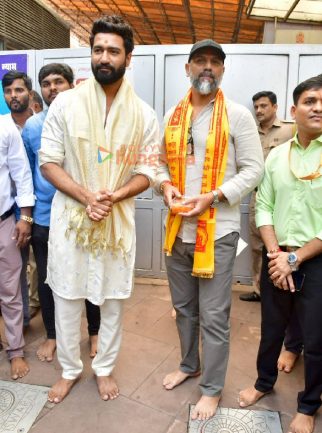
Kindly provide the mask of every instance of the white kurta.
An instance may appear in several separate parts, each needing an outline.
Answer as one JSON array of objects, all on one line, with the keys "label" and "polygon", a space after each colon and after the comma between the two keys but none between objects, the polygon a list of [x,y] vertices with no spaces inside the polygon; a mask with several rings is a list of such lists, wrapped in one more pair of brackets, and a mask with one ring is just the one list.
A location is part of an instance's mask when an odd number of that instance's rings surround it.
[{"label": "white kurta", "polygon": [[[135,209],[134,198],[130,198],[132,213],[127,216],[133,227],[133,241],[129,253],[124,257],[120,250],[116,253],[111,251],[100,252],[96,255],[85,250],[80,246],[76,245],[74,232],[70,233],[69,238],[65,237],[68,224],[65,209],[66,195],[61,192],[57,191],[52,204],[48,251],[47,281],[51,288],[57,295],[66,299],[74,299],[85,298],[97,305],[102,305],[105,299],[124,299],[129,297],[132,291],[135,256],[135,228],[134,215]],[[74,113],[65,113],[64,106],[69,90],[57,96],[50,108],[43,129],[41,148],[39,155],[40,165],[50,162],[58,163],[68,172],[68,161],[65,157],[65,148],[69,142],[69,137],[64,136],[64,130],[63,123],[68,124],[68,117]],[[139,157],[133,169],[130,177],[136,174],[143,174],[154,182],[157,157],[159,150],[159,131],[157,119],[154,111],[144,101],[140,101],[142,106],[144,121],[144,132],[143,141],[139,151]],[[122,154],[121,147],[113,157],[120,158]],[[124,179],[124,183],[130,179]]]}]

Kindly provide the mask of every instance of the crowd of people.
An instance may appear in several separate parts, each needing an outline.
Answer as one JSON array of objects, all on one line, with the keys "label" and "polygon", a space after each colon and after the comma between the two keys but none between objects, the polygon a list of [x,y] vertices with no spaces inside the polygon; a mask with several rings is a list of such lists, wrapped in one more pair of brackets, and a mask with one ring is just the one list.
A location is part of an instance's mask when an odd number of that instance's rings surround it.
[{"label": "crowd of people", "polygon": [[[132,28],[120,17],[112,15],[94,21],[90,38],[92,77],[74,87],[73,70],[66,64],[51,63],[40,68],[38,79],[42,98],[32,88],[31,79],[24,73],[10,70],[2,79],[3,92],[10,114],[0,116],[0,274],[0,299],[12,379],[23,378],[30,370],[23,353],[24,343],[23,332],[38,305],[30,303],[36,288],[47,338],[36,351],[40,361],[52,361],[56,350],[63,375],[49,390],[48,400],[58,404],[66,397],[82,373],[83,366],[80,356],[80,331],[81,315],[85,303],[93,369],[100,397],[104,400],[116,399],[120,393],[113,372],[121,342],[123,303],[132,293],[135,255],[134,197],[151,186],[162,196],[169,210],[165,223],[166,266],[181,348],[181,360],[178,369],[164,376],[163,387],[169,392],[191,377],[200,376],[200,397],[191,414],[192,419],[205,420],[214,415],[222,395],[228,363],[232,274],[240,230],[240,201],[251,193],[250,222],[254,269],[254,291],[240,296],[243,301],[260,301],[262,309],[261,339],[257,359],[258,377],[254,386],[240,392],[239,403],[243,408],[254,404],[273,389],[279,370],[290,372],[300,353],[304,355],[304,390],[299,392],[297,412],[290,426],[291,433],[313,433],[315,414],[321,405],[322,381],[322,294],[319,290],[322,275],[322,75],[305,80],[294,89],[291,113],[295,123],[277,119],[277,96],[269,90],[256,93],[252,98],[257,123],[248,109],[226,98],[220,86],[224,74],[226,54],[218,43],[210,39],[199,41],[192,46],[185,69],[192,87],[165,116],[162,139],[155,111],[137,96],[124,74],[130,64],[134,45]],[[159,164],[149,164],[154,151],[160,147]],[[175,213],[173,204],[181,199],[181,208]],[[27,263],[30,267],[30,294],[27,279]],[[122,150],[122,158],[112,157]],[[49,107],[43,110],[42,101]]]}]

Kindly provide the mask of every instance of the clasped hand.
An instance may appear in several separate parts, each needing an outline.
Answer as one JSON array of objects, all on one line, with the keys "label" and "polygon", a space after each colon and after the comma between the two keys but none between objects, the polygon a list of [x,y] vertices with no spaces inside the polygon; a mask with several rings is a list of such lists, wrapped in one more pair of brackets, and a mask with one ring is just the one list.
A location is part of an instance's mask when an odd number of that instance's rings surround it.
[{"label": "clasped hand", "polygon": [[294,282],[293,283],[292,272],[290,266],[287,260],[288,258],[288,253],[280,251],[275,253],[268,253],[267,255],[269,259],[268,268],[269,268],[268,272],[273,283],[275,287],[285,290],[289,290],[293,293],[295,291]]},{"label": "clasped hand", "polygon": [[88,203],[86,207],[86,213],[90,219],[97,222],[102,220],[107,217],[111,213],[113,205],[113,193],[107,190],[101,190],[95,193],[90,193],[88,199]]}]

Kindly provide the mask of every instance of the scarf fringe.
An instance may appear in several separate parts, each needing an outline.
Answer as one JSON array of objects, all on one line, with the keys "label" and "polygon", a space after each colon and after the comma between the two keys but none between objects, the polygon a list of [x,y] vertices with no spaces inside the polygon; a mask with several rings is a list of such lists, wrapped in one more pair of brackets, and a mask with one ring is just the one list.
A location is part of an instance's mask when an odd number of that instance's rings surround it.
[{"label": "scarf fringe", "polygon": [[[116,253],[121,251],[122,257],[125,259],[130,249],[127,250],[121,239],[117,240],[109,241],[105,238],[105,221],[97,222],[91,221],[88,217],[85,210],[81,208],[65,209],[69,215],[69,222],[65,234],[66,238],[69,239],[72,232],[75,236],[75,241],[77,245],[81,246],[84,250],[93,254],[96,256],[107,251],[108,250]],[[111,216],[107,217],[111,219]]]},{"label": "scarf fringe", "polygon": [[195,277],[210,279],[213,278],[214,274],[214,272],[205,272],[199,271],[195,271],[190,274]]}]

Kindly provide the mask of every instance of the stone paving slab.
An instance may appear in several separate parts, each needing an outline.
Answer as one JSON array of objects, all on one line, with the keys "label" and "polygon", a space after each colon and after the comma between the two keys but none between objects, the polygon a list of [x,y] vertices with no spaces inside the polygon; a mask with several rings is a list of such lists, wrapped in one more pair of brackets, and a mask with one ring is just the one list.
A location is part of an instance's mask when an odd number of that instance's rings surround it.
[{"label": "stone paving slab", "polygon": [[32,385],[0,380],[0,433],[27,433],[31,427],[40,412],[47,401],[47,394],[49,388],[41,386]]}]

